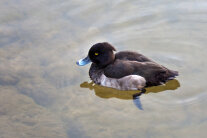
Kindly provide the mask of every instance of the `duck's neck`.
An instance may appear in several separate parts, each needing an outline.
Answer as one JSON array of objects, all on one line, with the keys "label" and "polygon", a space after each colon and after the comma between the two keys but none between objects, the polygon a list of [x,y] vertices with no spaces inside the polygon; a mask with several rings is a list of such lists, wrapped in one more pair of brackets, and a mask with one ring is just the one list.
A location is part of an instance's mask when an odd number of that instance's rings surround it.
[{"label": "duck's neck", "polygon": [[92,81],[97,84],[100,84],[100,78],[103,73],[104,73],[103,68],[98,67],[95,63],[92,63],[90,68],[89,71],[89,75]]}]

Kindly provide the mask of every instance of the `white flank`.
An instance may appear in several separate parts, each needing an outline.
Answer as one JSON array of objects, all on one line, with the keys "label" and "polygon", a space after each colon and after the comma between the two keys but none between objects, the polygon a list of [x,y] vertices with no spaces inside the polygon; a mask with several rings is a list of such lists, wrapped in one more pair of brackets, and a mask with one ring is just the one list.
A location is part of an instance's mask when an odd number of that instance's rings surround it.
[{"label": "white flank", "polygon": [[121,90],[139,90],[146,86],[146,80],[142,77],[138,75],[130,75],[123,77],[119,79],[111,78],[106,77],[103,73],[100,79],[101,85],[104,86],[113,88]]}]

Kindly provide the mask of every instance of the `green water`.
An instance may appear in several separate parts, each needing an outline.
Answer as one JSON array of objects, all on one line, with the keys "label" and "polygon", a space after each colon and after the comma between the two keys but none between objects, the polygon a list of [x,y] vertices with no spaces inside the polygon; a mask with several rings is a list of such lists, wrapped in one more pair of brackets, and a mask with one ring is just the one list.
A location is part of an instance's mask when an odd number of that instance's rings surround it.
[{"label": "green water", "polygon": [[[148,138],[185,137],[189,138],[206,137],[207,133],[207,111],[206,107],[207,101],[206,85],[207,71],[207,51],[206,47],[207,41],[207,0],[185,0],[181,1],[175,0],[162,0],[152,1],[132,0],[100,1],[88,0],[82,1],[76,0],[41,0],[37,1],[17,0],[0,0],[0,138],[104,138],[108,137],[133,138],[141,137]],[[180,75],[177,80],[169,81],[166,85],[148,88],[146,93],[140,96],[140,101],[144,110],[138,109],[134,103],[132,97],[137,91],[120,91],[95,85],[90,80],[88,74],[89,66],[79,67],[74,62],[86,56],[89,49],[94,43],[108,41],[119,51],[124,50],[130,50],[139,52],[149,57],[155,61],[171,69],[179,71]]]}]

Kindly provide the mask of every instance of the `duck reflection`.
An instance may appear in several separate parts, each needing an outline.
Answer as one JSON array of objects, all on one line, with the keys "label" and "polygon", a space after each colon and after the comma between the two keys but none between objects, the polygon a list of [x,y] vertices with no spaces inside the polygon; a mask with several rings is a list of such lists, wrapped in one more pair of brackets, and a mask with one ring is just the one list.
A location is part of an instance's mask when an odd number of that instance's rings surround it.
[{"label": "duck reflection", "polygon": [[111,88],[105,87],[103,87],[92,82],[88,83],[89,82],[84,82],[81,84],[80,85],[81,88],[87,88],[91,90],[94,90],[95,94],[99,97],[104,98],[115,98],[127,100],[132,100],[133,98],[133,101],[137,108],[140,108],[138,109],[143,110],[142,103],[141,105],[140,97],[142,94],[155,93],[162,92],[168,90],[174,90],[181,86],[178,80],[174,79],[169,81],[164,85],[155,86],[146,88],[144,91],[122,91]]},{"label": "duck reflection", "polygon": [[105,87],[103,87],[92,82],[88,83],[89,82],[82,82],[84,83],[80,84],[80,87],[85,88],[89,88],[90,90],[94,90],[95,94],[100,97],[103,98],[116,98],[128,100],[133,99],[136,95],[139,96],[144,93],[145,94],[152,93],[156,93],[168,90],[174,90],[181,86],[178,80],[174,79],[169,81],[164,85],[155,86],[146,88],[146,90],[145,92],[137,91],[122,91],[111,88]]}]

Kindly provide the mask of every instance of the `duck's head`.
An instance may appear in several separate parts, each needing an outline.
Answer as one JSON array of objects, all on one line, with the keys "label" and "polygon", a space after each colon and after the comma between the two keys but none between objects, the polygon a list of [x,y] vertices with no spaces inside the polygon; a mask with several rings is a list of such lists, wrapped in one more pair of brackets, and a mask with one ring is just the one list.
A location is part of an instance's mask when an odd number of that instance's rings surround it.
[{"label": "duck's head", "polygon": [[92,46],[89,51],[87,57],[76,62],[78,66],[83,66],[91,62],[95,63],[96,64],[100,67],[104,67],[114,62],[115,56],[113,52],[114,51],[116,51],[114,47],[108,43],[106,42],[102,42],[104,43],[98,43]]}]

